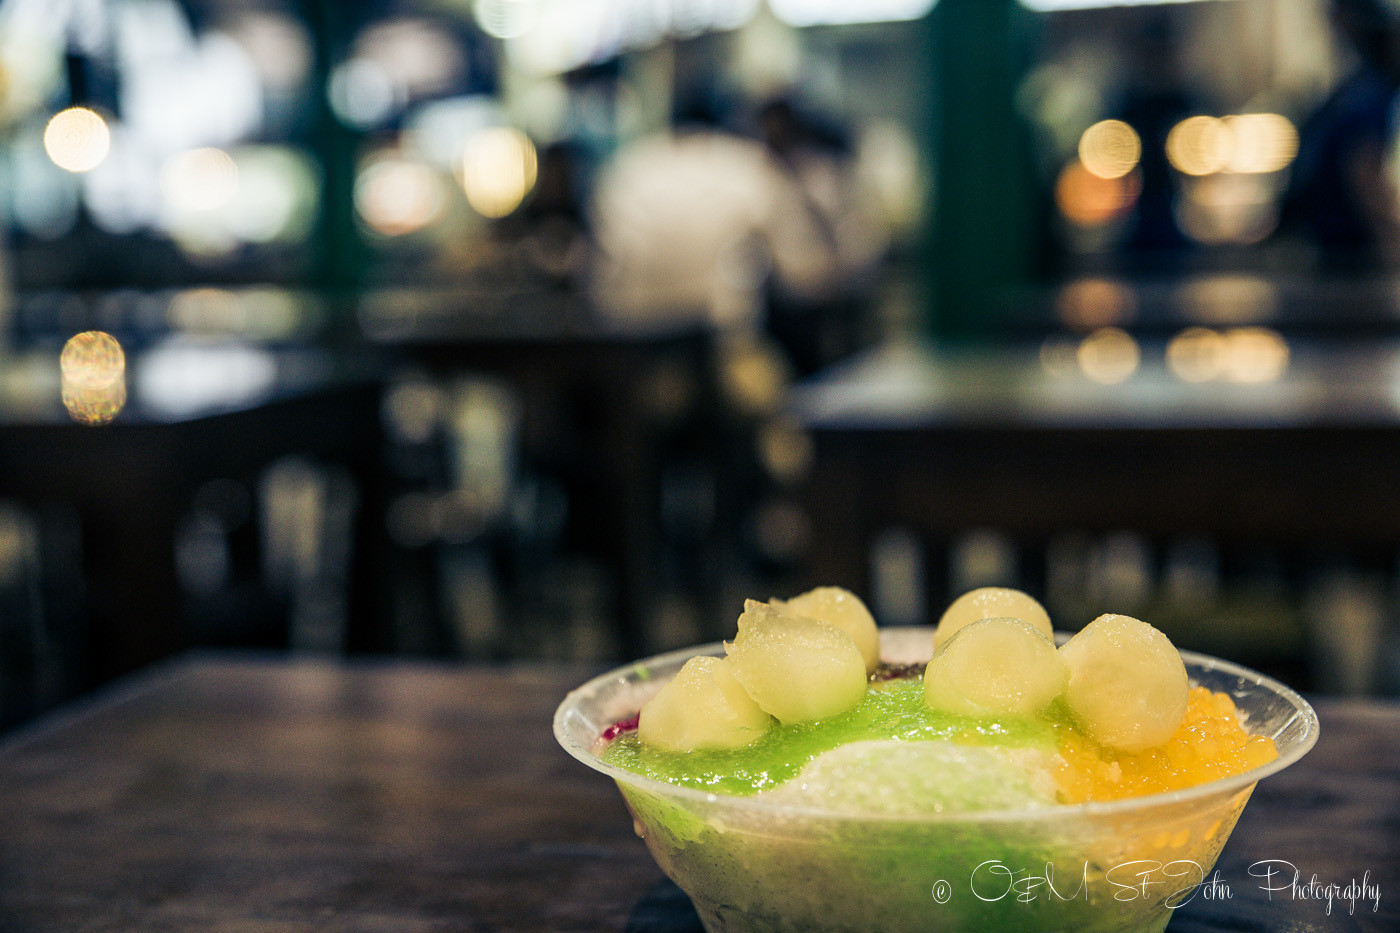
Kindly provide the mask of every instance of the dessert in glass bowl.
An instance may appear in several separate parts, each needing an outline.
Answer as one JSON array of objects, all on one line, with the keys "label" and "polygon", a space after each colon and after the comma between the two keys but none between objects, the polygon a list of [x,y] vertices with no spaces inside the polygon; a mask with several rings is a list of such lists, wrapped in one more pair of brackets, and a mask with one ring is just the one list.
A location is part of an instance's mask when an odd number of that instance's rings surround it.
[{"label": "dessert in glass bowl", "polygon": [[663,655],[602,675],[570,694],[556,714],[555,733],[569,753],[616,780],[643,836],[661,868],[691,897],[708,931],[887,931],[978,930],[1160,931],[1209,873],[1256,781],[1300,758],[1316,740],[1317,720],[1308,705],[1285,686],[1228,662],[1179,651],[1152,626],[1127,616],[1103,615],[1072,636],[1055,633],[1043,608],[1023,592],[988,588],[955,600],[937,626],[879,630],[858,598],[826,586],[787,601],[746,602],[734,641]]}]

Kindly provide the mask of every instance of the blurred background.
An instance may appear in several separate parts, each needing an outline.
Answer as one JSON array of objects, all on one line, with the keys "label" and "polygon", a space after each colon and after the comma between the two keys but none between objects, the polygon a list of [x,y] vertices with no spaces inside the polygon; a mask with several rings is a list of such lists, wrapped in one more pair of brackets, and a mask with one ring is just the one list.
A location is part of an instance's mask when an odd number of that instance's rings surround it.
[{"label": "blurred background", "polygon": [[1395,104],[1400,81],[1400,5],[1390,0],[1207,0],[1165,3],[1077,0],[0,0],[0,728],[180,650],[203,646],[461,659],[610,661],[729,635],[744,597],[788,596],[817,583],[855,588],[885,624],[929,623],[964,589],[989,583],[1027,588],[1070,630],[1109,610],[1145,617],[1184,647],[1224,654],[1317,692],[1393,695],[1400,692],[1400,173]]}]

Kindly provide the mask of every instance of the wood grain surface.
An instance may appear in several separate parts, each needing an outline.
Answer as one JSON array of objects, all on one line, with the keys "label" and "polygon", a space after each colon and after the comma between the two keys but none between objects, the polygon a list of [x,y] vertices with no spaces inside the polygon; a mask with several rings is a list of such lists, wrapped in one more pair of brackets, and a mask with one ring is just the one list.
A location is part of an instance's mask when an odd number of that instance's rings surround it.
[{"label": "wood grain surface", "polygon": [[[0,742],[0,931],[135,931],[413,933],[436,931],[698,933],[700,926],[687,900],[654,866],[610,782],[569,758],[554,742],[549,721],[564,693],[591,672],[568,667],[484,667],[198,655],[151,670]],[[1260,784],[1217,868],[1232,894],[1228,899],[1196,898],[1174,916],[1172,933],[1400,931],[1400,705],[1320,701],[1320,744],[1303,762]],[[1266,859],[1296,865],[1305,883],[1314,873],[1323,885],[1370,879],[1380,903],[1312,900],[1262,891],[1249,866]]]}]

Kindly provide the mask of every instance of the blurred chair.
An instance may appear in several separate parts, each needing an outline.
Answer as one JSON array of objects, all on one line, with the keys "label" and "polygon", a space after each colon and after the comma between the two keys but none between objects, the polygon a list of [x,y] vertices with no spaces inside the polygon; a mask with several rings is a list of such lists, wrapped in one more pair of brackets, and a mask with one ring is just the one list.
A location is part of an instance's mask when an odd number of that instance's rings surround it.
[{"label": "blurred chair", "polygon": [[258,490],[264,584],[287,606],[287,643],[292,650],[343,654],[349,646],[349,584],[358,493],[354,478],[342,466],[318,464],[306,458],[294,456],[276,461],[261,474]]},{"label": "blurred chair", "polygon": [[81,584],[81,552],[75,517],[64,508],[37,510],[0,500],[0,728],[4,728],[56,704],[76,690],[83,679],[88,647],[77,626]]}]

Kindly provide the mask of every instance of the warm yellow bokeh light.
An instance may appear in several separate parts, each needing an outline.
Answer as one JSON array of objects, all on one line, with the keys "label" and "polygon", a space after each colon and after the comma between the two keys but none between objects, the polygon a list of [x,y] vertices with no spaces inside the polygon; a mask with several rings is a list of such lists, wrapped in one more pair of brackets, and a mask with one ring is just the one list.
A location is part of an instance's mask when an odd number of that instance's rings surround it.
[{"label": "warm yellow bokeh light", "polygon": [[43,137],[45,151],[54,164],[70,172],[81,173],[94,169],[104,161],[110,152],[111,136],[106,121],[98,114],[88,108],[74,107],[62,111],[52,117],[46,127]]},{"label": "warm yellow bokeh light", "polygon": [[1064,169],[1057,180],[1054,193],[1057,206],[1065,218],[1082,227],[1095,227],[1106,223],[1120,216],[1135,203],[1140,189],[1140,181],[1137,174],[1133,173],[1116,178],[1106,178],[1093,174],[1079,160],[1073,160]]},{"label": "warm yellow bokeh light", "polygon": [[1264,327],[1241,327],[1226,332],[1224,336],[1225,344],[1224,375],[1232,382],[1248,384],[1262,384],[1276,381],[1283,376],[1289,366],[1290,352],[1288,344],[1284,337],[1275,330]]},{"label": "warm yellow bokeh light", "polygon": [[160,181],[163,194],[168,204],[180,212],[211,211],[223,206],[233,199],[238,187],[238,169],[232,157],[221,149],[206,147],[180,153],[170,158],[162,168]]},{"label": "warm yellow bokeh light", "polygon": [[1269,113],[1255,113],[1225,117],[1224,122],[1229,130],[1231,151],[1225,166],[1226,170],[1239,173],[1264,174],[1279,171],[1287,167],[1297,154],[1299,142],[1298,133],[1292,122],[1282,115]]},{"label": "warm yellow bokeh light", "polygon": [[225,334],[243,332],[247,326],[247,316],[237,295],[225,289],[205,287],[182,290],[171,297],[166,314],[167,325],[173,330],[194,333]]},{"label": "warm yellow bokeh light", "polygon": [[1187,327],[1169,341],[1166,351],[1166,358],[1169,369],[1181,380],[1191,383],[1203,383],[1218,378],[1222,373],[1225,361],[1225,340],[1220,334],[1210,328],[1200,327]]},{"label": "warm yellow bokeh light", "polygon": [[109,334],[101,331],[90,331],[78,334],[68,340],[60,355],[61,397],[64,406],[74,420],[87,424],[102,424],[112,420],[122,409],[126,403],[125,356],[119,342]]},{"label": "warm yellow bokeh light", "polygon": [[1171,165],[1184,174],[1196,176],[1215,173],[1225,168],[1232,151],[1231,132],[1224,121],[1215,117],[1200,115],[1187,118],[1175,125],[1169,133],[1166,143],[1166,154]]},{"label": "warm yellow bokeh light", "polygon": [[496,127],[482,130],[470,138],[461,161],[461,180],[468,202],[480,214],[489,218],[503,217],[515,210],[534,186],[537,173],[537,155],[534,145],[526,135],[512,128]]},{"label": "warm yellow bokeh light", "polygon": [[1201,176],[1224,172],[1239,174],[1269,174],[1286,168],[1296,156],[1299,143],[1298,133],[1292,122],[1282,115],[1271,113],[1251,113],[1223,117],[1193,116],[1178,123],[1169,134],[1166,145],[1168,159],[1175,168],[1187,175]]},{"label": "warm yellow bokeh light", "polygon": [[1279,313],[1280,295],[1278,285],[1263,276],[1243,274],[1218,274],[1189,279],[1181,283],[1178,292],[1182,308],[1190,318],[1204,323],[1243,326],[1271,319]]},{"label": "warm yellow bokeh light", "polygon": [[66,342],[60,355],[60,371],[63,382],[87,388],[99,388],[110,385],[125,374],[125,355],[120,343],[110,334],[100,331],[87,331],[75,335]]},{"label": "warm yellow bokeh light", "polygon": [[1136,301],[1133,291],[1119,283],[1106,278],[1086,277],[1067,284],[1056,297],[1055,308],[1059,318],[1066,326],[1082,332],[1101,327],[1126,323],[1135,315]]},{"label": "warm yellow bokeh light", "polygon": [[1198,242],[1206,244],[1248,244],[1260,242],[1276,229],[1279,219],[1277,204],[1277,189],[1265,175],[1227,171],[1184,180],[1177,219],[1183,232]]},{"label": "warm yellow bokeh light", "polygon": [[1116,384],[1125,381],[1135,373],[1140,363],[1141,353],[1138,343],[1131,335],[1119,328],[1105,327],[1095,331],[1081,341],[1076,354],[1079,367],[1086,377],[1095,382],[1106,384]]},{"label": "warm yellow bokeh light", "polygon": [[1274,329],[1258,326],[1231,328],[1223,333],[1205,327],[1191,327],[1182,331],[1169,342],[1167,349],[1167,361],[1170,368],[1182,381],[1201,383],[1219,379],[1241,384],[1263,384],[1278,381],[1288,369],[1290,350],[1286,339]]},{"label": "warm yellow bokeh light", "polygon": [[401,236],[421,230],[441,216],[446,203],[445,180],[429,166],[421,162],[392,157],[380,160],[363,170],[356,181],[354,197],[357,211],[366,224],[379,234],[390,237]]},{"label": "warm yellow bokeh light", "polygon": [[73,420],[88,425],[101,425],[112,421],[124,408],[127,398],[125,379],[120,379],[110,385],[95,389],[82,388],[64,383],[61,388],[61,398],[65,409]]},{"label": "warm yellow bokeh light", "polygon": [[1126,175],[1138,165],[1141,154],[1141,142],[1138,134],[1130,125],[1122,121],[1109,119],[1098,122],[1089,127],[1081,136],[1078,149],[1080,160],[1087,171],[1096,176],[1106,179],[1115,179]]}]

